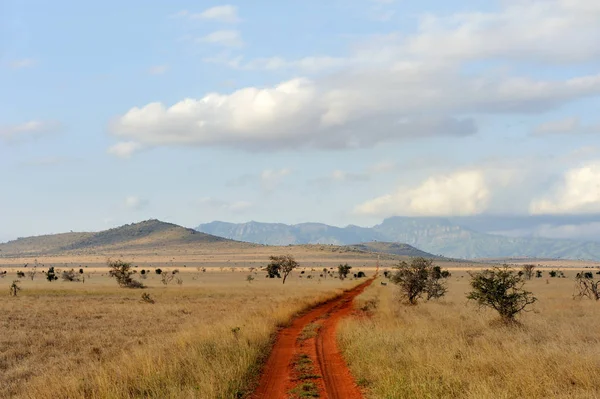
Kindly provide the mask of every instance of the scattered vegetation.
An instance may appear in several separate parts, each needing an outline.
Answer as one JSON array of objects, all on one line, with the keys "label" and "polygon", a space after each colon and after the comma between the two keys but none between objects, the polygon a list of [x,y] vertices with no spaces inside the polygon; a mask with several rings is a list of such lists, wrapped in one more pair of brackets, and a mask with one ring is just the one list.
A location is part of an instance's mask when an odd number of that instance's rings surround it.
[{"label": "scattered vegetation", "polygon": [[56,275],[54,267],[52,266],[53,267],[49,267],[48,271],[44,274],[46,274],[46,279],[51,282],[52,281],[58,280],[58,278]]},{"label": "scattered vegetation", "polygon": [[576,291],[575,298],[587,298],[592,299],[597,301],[600,300],[600,280],[593,280],[593,273],[589,272],[577,274],[576,281]]},{"label": "scattered vegetation", "polygon": [[412,305],[417,304],[418,300],[425,295],[427,300],[435,299],[443,297],[447,291],[447,287],[445,279],[450,276],[449,272],[441,270],[440,266],[434,266],[432,260],[420,257],[412,260],[410,264],[404,261],[395,266],[396,271],[391,277],[391,281],[399,286],[403,297]]},{"label": "scattered vegetation", "polygon": [[347,277],[350,272],[350,271],[352,268],[349,264],[345,263],[347,264],[342,264],[338,265],[338,275],[341,280],[343,280]]},{"label": "scattered vegetation", "polygon": [[533,264],[526,264],[522,266],[523,276],[524,274],[525,279],[530,280],[531,280],[534,274],[534,271],[536,266]]},{"label": "scattered vegetation", "polygon": [[115,278],[120,287],[127,288],[146,288],[143,284],[138,281],[133,279],[132,277],[136,272],[132,267],[131,263],[128,263],[121,260],[113,260],[115,261],[109,259],[107,262],[108,267],[110,268],[109,272],[109,276]]},{"label": "scattered vegetation", "polygon": [[66,270],[62,272],[61,277],[63,281],[74,282],[79,282],[80,278],[73,268],[69,270]]},{"label": "scattered vegetation", "polygon": [[17,280],[15,280],[11,283],[9,294],[10,292],[10,296],[16,297],[21,289],[19,285],[17,284],[21,281]]},{"label": "scattered vegetation", "polygon": [[513,322],[516,315],[525,310],[537,300],[532,293],[523,289],[524,283],[524,276],[506,266],[501,267],[497,267],[474,273],[470,273],[471,279],[470,283],[472,290],[467,296],[468,299],[474,301],[481,307],[488,307],[497,311],[503,321],[508,322]]},{"label": "scattered vegetation", "polygon": [[284,284],[289,274],[295,269],[299,266],[292,255],[282,255],[278,256],[270,256],[271,261],[267,267],[268,278],[272,278],[276,277],[281,278],[283,274],[283,284]]}]

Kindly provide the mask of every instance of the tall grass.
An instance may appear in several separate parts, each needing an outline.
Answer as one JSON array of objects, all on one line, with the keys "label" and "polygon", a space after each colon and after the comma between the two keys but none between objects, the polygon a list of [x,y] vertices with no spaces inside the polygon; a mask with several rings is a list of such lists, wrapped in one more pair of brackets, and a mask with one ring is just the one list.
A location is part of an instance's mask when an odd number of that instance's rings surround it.
[{"label": "tall grass", "polygon": [[285,325],[295,313],[318,302],[339,294],[355,282],[334,280],[321,282],[294,278],[283,286],[279,280],[259,280],[248,284],[241,273],[211,273],[211,275],[198,274],[197,280],[190,281],[191,275],[186,275],[186,286],[161,287],[157,276],[144,281],[152,287],[146,290],[156,300],[155,304],[144,303],[139,296],[144,291],[113,288],[114,281],[97,277],[93,285],[72,283],[24,282],[23,296],[0,303],[0,365],[0,397],[48,398],[238,398],[251,389],[257,378],[260,364],[269,351],[273,334],[278,326]]},{"label": "tall grass", "polygon": [[572,300],[573,280],[563,279],[534,279],[527,286],[539,299],[534,311],[521,315],[521,327],[509,327],[497,322],[497,315],[490,311],[479,311],[465,300],[464,294],[468,289],[468,278],[454,276],[449,283],[450,291],[445,299],[412,306],[401,305],[394,285],[382,286],[376,281],[357,301],[357,307],[377,300],[372,316],[343,320],[338,336],[343,353],[359,384],[363,386],[368,398],[557,398],[600,398],[600,309],[594,301]]}]

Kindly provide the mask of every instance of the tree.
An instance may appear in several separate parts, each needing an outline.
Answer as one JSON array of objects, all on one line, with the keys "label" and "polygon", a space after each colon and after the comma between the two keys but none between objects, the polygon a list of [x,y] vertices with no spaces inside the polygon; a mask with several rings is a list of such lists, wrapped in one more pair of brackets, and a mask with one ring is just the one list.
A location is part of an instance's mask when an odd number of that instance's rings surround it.
[{"label": "tree", "polygon": [[390,276],[391,281],[399,286],[403,295],[411,305],[415,305],[422,296],[426,294],[426,300],[436,299],[444,296],[447,291],[445,280],[450,274],[446,270],[442,270],[439,266],[434,266],[432,260],[420,257],[413,259],[410,264],[404,261],[393,267],[398,270]]},{"label": "tree", "polygon": [[586,297],[590,299],[596,300],[600,300],[600,280],[594,280],[591,271],[586,273],[582,273],[577,275],[576,282],[576,287],[578,292],[573,296],[576,298],[582,298]]},{"label": "tree", "polygon": [[267,271],[269,278],[274,278],[275,276],[279,278],[283,275],[283,283],[284,285],[288,276],[293,270],[299,266],[298,262],[296,262],[292,255],[282,255],[278,256],[270,256],[271,263],[267,267]]},{"label": "tree", "polygon": [[531,280],[533,276],[534,272],[534,270],[536,266],[532,264],[526,264],[522,266],[522,270],[524,275],[527,280]]},{"label": "tree", "polygon": [[353,267],[349,266],[346,262],[346,264],[340,264],[338,267],[338,274],[340,279],[343,280],[346,278],[352,268]]},{"label": "tree", "polygon": [[58,278],[56,275],[54,267],[52,266],[53,267],[49,267],[48,271],[44,274],[46,274],[46,279],[51,282],[52,281],[57,280]]},{"label": "tree", "polygon": [[132,277],[136,272],[132,268],[131,263],[128,263],[121,260],[117,260],[113,261],[109,259],[107,263],[110,269],[109,276],[114,277],[117,281],[120,287],[129,288],[145,288],[143,284],[138,281],[133,279]]},{"label": "tree", "polygon": [[61,276],[64,282],[65,281],[74,282],[78,282],[80,281],[79,276],[75,273],[74,269],[70,269],[69,271],[63,271]]},{"label": "tree", "polygon": [[505,265],[502,267],[496,267],[476,273],[470,273],[472,291],[468,293],[467,298],[474,301],[481,307],[490,307],[498,312],[503,321],[508,322],[514,322],[514,317],[538,300],[532,293],[523,289],[524,282],[524,276],[519,275],[516,271]]},{"label": "tree", "polygon": [[33,281],[37,273],[37,269],[38,263],[37,258],[34,263],[34,266],[28,270],[27,274],[29,278]]}]

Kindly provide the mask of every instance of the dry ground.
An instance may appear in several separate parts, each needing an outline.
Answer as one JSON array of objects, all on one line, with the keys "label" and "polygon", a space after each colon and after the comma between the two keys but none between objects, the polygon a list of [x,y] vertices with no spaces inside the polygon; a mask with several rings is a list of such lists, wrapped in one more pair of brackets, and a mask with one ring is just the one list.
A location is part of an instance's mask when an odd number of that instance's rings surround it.
[{"label": "dry ground", "polygon": [[540,299],[529,312],[520,317],[521,327],[506,327],[497,322],[497,315],[487,310],[480,311],[466,300],[465,293],[469,290],[468,277],[465,272],[454,272],[449,282],[450,291],[443,300],[423,303],[413,307],[402,304],[397,296],[397,288],[390,283],[384,287],[377,281],[357,299],[355,306],[368,316],[342,321],[338,336],[342,350],[357,381],[364,387],[367,398],[388,399],[411,398],[600,398],[600,303],[589,300],[573,300],[575,270],[568,270],[564,279],[543,277],[527,283],[527,288]]},{"label": "dry ground", "polygon": [[[141,290],[119,288],[106,274],[106,268],[85,268],[85,283],[57,281],[49,282],[39,273],[33,281],[21,277],[22,290],[16,298],[8,297],[8,287],[14,278],[15,268],[4,268],[10,275],[0,279],[0,287],[5,293],[0,302],[0,397],[51,398],[70,398],[81,397],[104,398],[146,397],[163,398],[236,398],[251,388],[257,377],[257,367],[268,352],[272,336],[278,325],[285,325],[293,314],[306,307],[337,294],[354,285],[357,281],[322,278],[308,269],[302,277],[296,271],[283,287],[279,279],[266,279],[263,272],[258,272],[252,282],[246,282],[247,269],[233,271],[214,268],[205,273],[190,267],[178,267],[183,284],[179,285],[173,280],[166,288],[154,272],[142,282],[149,288]],[[141,292],[147,292],[156,302],[152,304],[141,301]],[[141,263],[138,269],[149,267]],[[310,273],[315,279],[306,279]]]}]

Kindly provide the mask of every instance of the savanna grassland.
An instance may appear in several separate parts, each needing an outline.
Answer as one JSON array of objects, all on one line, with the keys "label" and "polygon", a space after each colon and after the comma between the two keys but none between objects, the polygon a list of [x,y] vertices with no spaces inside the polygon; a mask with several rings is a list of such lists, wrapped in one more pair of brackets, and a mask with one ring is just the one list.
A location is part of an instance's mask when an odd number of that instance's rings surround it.
[{"label": "savanna grassland", "polygon": [[388,279],[380,278],[355,300],[355,306],[363,317],[344,319],[338,330],[338,338],[344,356],[359,385],[363,387],[367,399],[425,398],[600,398],[600,303],[587,299],[574,299],[576,270],[565,270],[566,278],[549,278],[545,268],[542,278],[534,278],[526,283],[525,288],[533,293],[538,299],[529,312],[523,313],[518,317],[519,324],[510,326],[499,322],[497,312],[485,309],[480,310],[473,304],[468,302],[465,294],[470,290],[468,273],[455,270],[448,282],[449,292],[441,299],[410,306],[401,301],[398,288],[389,281],[386,287],[379,283]]},{"label": "savanna grassland", "polygon": [[[283,286],[280,279],[266,279],[263,271],[250,272],[247,268],[207,268],[207,272],[191,267],[162,267],[169,274],[175,269],[181,270],[168,285],[164,285],[152,267],[146,279],[137,278],[146,285],[146,289],[119,288],[104,266],[84,269],[85,282],[47,281],[39,268],[33,281],[27,276],[19,279],[22,290],[15,297],[3,296],[0,305],[0,397],[33,398],[116,398],[139,397],[170,398],[235,398],[247,393],[256,381],[262,361],[268,353],[276,327],[286,325],[292,316],[303,309],[336,295],[355,285],[357,281],[321,278],[309,268],[295,271]],[[1,266],[8,274],[0,282],[6,294],[18,268]],[[154,304],[142,300],[141,293],[148,293]],[[150,269],[141,263],[137,270]],[[254,277],[253,281],[247,281],[248,274]],[[78,259],[71,259],[72,264],[78,264]]]}]

